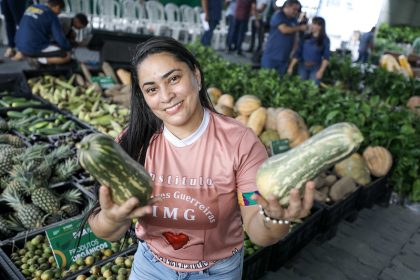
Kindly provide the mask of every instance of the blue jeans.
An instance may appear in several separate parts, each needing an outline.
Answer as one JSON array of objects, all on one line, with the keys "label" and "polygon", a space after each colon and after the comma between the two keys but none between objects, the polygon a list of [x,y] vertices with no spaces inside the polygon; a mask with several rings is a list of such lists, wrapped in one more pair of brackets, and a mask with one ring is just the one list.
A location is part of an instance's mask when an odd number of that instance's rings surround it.
[{"label": "blue jeans", "polygon": [[247,31],[248,24],[248,20],[240,20],[234,19],[232,23],[232,28],[230,25],[229,27],[228,34],[227,45],[230,50],[232,50],[232,46],[235,46],[235,49],[240,53],[242,49],[241,48],[243,42]]},{"label": "blue jeans", "polygon": [[27,6],[27,0],[1,0],[1,11],[5,18],[6,29],[8,40],[8,46],[14,49],[15,45],[15,40],[14,40],[17,28]]},{"label": "blue jeans", "polygon": [[320,69],[320,66],[316,65],[316,66],[309,67],[305,67],[302,63],[300,63],[298,69],[298,73],[302,80],[312,80],[318,85],[320,84],[320,80],[317,79],[316,76],[317,71]]},{"label": "blue jeans", "polygon": [[215,29],[219,21],[210,20],[208,21],[209,25],[209,30],[205,31],[201,38],[201,44],[203,44],[205,46],[209,46],[211,45],[211,41],[213,36],[214,29]]},{"label": "blue jeans", "polygon": [[137,251],[135,255],[129,280],[197,280],[201,279],[218,280],[236,280],[241,279],[243,266],[243,256],[244,252],[243,248],[236,254],[228,258],[219,261],[209,268],[196,272],[178,272],[166,266],[159,261],[150,250],[145,242],[139,242]]},{"label": "blue jeans", "polygon": [[271,69],[275,69],[278,73],[278,74],[282,76],[283,75],[286,73],[288,65],[289,64],[288,61],[284,61],[272,59],[268,56],[263,54],[262,58],[261,59],[261,67],[264,68]]}]

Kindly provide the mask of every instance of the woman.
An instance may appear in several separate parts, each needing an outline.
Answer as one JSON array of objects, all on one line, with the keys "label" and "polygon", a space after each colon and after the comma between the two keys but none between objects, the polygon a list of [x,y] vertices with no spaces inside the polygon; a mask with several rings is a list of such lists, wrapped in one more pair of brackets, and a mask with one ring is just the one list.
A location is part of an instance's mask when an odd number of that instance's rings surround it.
[{"label": "woman", "polygon": [[330,41],[326,34],[325,25],[325,20],[321,17],[314,17],[311,26],[311,32],[303,37],[300,43],[297,51],[288,68],[288,74],[292,75],[295,65],[299,62],[298,72],[303,81],[309,79],[314,81],[319,85],[325,71],[329,63],[330,53]]},{"label": "woman", "polygon": [[119,141],[123,148],[143,165],[151,175],[153,182],[153,197],[148,205],[140,206],[137,198],[131,198],[119,207],[111,201],[109,188],[102,186],[99,191],[100,206],[89,218],[89,224],[96,235],[107,240],[118,240],[129,228],[133,218],[139,218],[135,230],[140,241],[129,279],[180,279],[181,275],[186,279],[241,279],[243,258],[243,225],[254,243],[265,246],[275,243],[290,230],[285,222],[281,224],[276,220],[289,220],[306,216],[309,212],[313,201],[313,182],[307,184],[305,198],[301,200],[298,190],[292,191],[289,207],[284,210],[273,196],[265,199],[258,195],[255,181],[256,171],[267,155],[264,147],[250,129],[231,118],[215,113],[207,94],[203,73],[198,62],[184,46],[171,38],[155,37],[139,45],[133,60],[131,113],[129,125]]}]

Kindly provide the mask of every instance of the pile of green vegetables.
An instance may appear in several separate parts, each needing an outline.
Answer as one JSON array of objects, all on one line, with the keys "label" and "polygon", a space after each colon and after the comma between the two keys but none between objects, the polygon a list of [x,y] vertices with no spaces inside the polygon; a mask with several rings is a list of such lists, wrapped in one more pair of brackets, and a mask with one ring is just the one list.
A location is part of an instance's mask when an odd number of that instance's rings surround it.
[{"label": "pile of green vegetables", "polygon": [[348,57],[333,56],[327,71],[324,76],[324,84],[319,88],[311,81],[302,81],[296,76],[279,77],[275,71],[263,69],[253,71],[250,66],[233,64],[220,57],[216,52],[211,49],[195,44],[188,47],[195,54],[203,68],[205,74],[207,85],[219,88],[225,93],[232,94],[236,100],[241,95],[252,94],[261,98],[264,107],[286,107],[297,111],[305,120],[308,126],[319,125],[327,126],[339,122],[351,122],[357,125],[365,137],[361,150],[368,146],[380,145],[386,147],[392,154],[394,158],[394,167],[390,181],[396,191],[404,198],[408,198],[414,202],[420,201],[420,180],[418,176],[420,172],[418,157],[420,157],[420,118],[406,109],[405,105],[410,96],[420,95],[420,81],[406,78],[401,75],[387,72],[382,69],[374,67],[364,68],[359,65],[353,65]]}]

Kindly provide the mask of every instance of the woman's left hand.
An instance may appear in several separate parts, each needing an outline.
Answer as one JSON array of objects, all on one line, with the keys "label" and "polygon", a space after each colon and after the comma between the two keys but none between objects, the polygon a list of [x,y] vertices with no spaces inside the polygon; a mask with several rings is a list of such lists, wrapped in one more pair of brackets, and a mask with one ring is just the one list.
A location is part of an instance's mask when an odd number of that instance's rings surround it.
[{"label": "woman's left hand", "polygon": [[313,181],[306,182],[305,191],[302,199],[300,195],[299,189],[295,188],[290,191],[289,204],[287,208],[283,208],[279,202],[278,198],[271,194],[266,200],[261,195],[255,194],[250,199],[256,200],[259,205],[261,205],[264,211],[267,216],[273,219],[280,220],[285,220],[289,221],[303,218],[309,215],[311,209],[313,205],[314,197],[314,191],[315,185]]}]

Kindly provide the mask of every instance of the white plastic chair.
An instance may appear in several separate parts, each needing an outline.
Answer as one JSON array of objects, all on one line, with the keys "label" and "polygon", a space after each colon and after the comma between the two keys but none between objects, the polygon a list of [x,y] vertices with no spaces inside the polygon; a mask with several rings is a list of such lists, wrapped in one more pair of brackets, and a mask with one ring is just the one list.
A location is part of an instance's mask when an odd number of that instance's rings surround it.
[{"label": "white plastic chair", "polygon": [[144,7],[138,1],[132,0],[124,0],[122,3],[121,8],[122,28],[126,31],[136,33],[147,26],[147,20],[145,11]]},{"label": "white plastic chair", "polygon": [[116,30],[116,28],[121,21],[121,7],[119,2],[115,0],[94,0],[94,12],[95,14],[92,20],[92,24],[94,28],[104,29],[109,30]]},{"label": "white plastic chair", "polygon": [[180,40],[180,35],[183,34],[183,38],[185,43],[188,39],[188,30],[181,20],[181,15],[180,10],[178,6],[172,3],[167,3],[164,8],[165,9],[166,21],[171,31],[173,39]]},{"label": "white plastic chair", "polygon": [[169,29],[165,19],[165,14],[164,7],[160,2],[156,1],[147,1],[145,5],[147,13],[148,21],[148,30],[152,32],[155,35],[161,35],[164,33],[161,31]]},{"label": "white plastic chair", "polygon": [[228,33],[228,26],[226,23],[225,15],[226,11],[222,11],[222,16],[220,21],[213,33],[212,43],[212,47],[217,50],[220,49],[224,49],[225,45],[226,38]]},{"label": "white plastic chair", "polygon": [[187,27],[189,35],[191,35],[191,41],[196,41],[201,35],[203,31],[202,25],[200,19],[200,14],[199,9],[195,9],[187,5],[181,5],[180,8],[182,19],[183,24]]}]

